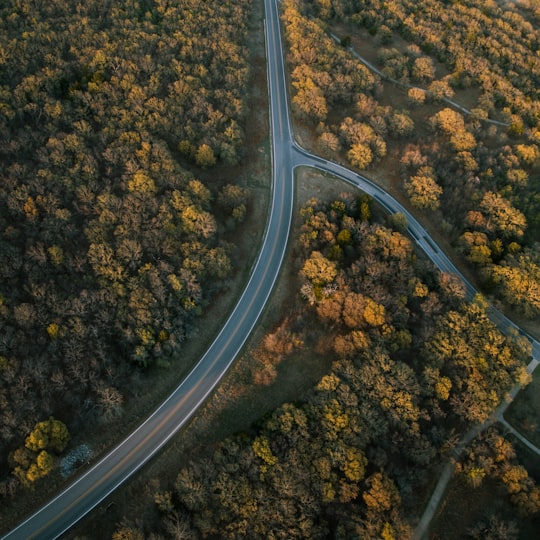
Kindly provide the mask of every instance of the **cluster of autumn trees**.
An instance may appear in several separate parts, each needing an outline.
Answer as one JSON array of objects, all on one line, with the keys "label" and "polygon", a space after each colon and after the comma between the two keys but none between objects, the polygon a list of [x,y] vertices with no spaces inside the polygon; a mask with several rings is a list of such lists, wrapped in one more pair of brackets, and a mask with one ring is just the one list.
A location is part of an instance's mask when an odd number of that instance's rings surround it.
[{"label": "cluster of autumn trees", "polygon": [[519,463],[513,445],[494,428],[490,428],[481,434],[475,439],[470,447],[466,449],[465,454],[459,461],[457,468],[458,474],[462,476],[471,487],[476,488],[489,479],[497,481],[510,497],[517,510],[520,517],[536,514],[540,509],[540,488],[523,465]]},{"label": "cluster of autumn trees", "polygon": [[[32,480],[40,475],[10,474],[7,455],[21,445],[37,423],[53,414],[67,423],[72,434],[93,420],[107,422],[119,417],[129,391],[141,370],[152,365],[166,366],[192,332],[193,322],[231,275],[230,245],[221,238],[222,222],[230,229],[245,218],[248,195],[242,186],[202,183],[187,168],[193,163],[202,169],[218,163],[235,164],[241,159],[249,67],[245,44],[251,0],[234,0],[218,4],[193,0],[44,2],[3,1],[0,10],[0,295],[0,494],[13,493],[18,479]],[[20,467],[28,465],[27,452],[21,450],[13,461]]]},{"label": "cluster of autumn trees", "polygon": [[509,120],[524,128],[524,122],[533,128],[537,127],[539,109],[538,92],[540,77],[540,63],[535,53],[538,47],[538,33],[534,26],[537,21],[538,13],[526,3],[520,3],[521,12],[511,5],[475,0],[465,0],[454,2],[450,5],[433,0],[423,1],[421,6],[412,0],[400,0],[390,4],[381,0],[360,0],[353,2],[338,0],[338,4],[347,5],[348,11],[347,16],[357,24],[367,28],[372,35],[383,34],[385,40],[390,41],[393,33],[399,34],[409,42],[416,44],[426,54],[449,66],[451,73],[442,80],[452,88],[480,87],[481,93],[477,107],[486,114],[497,114],[500,110]]},{"label": "cluster of autumn trees", "polygon": [[54,467],[54,455],[62,453],[69,442],[70,438],[69,431],[64,423],[51,416],[48,420],[37,423],[33,430],[28,436],[25,441],[24,447],[20,447],[13,453],[12,460],[15,465],[14,469],[14,473],[18,480],[24,485],[29,485],[36,480],[45,476],[51,472]]},{"label": "cluster of autumn trees", "polygon": [[[540,164],[540,63],[536,54],[540,35],[533,25],[539,13],[523,2],[518,8],[473,0],[452,3],[400,1],[364,0],[315,1],[289,0],[283,4],[283,22],[288,43],[293,95],[293,109],[299,118],[313,128],[317,150],[329,157],[344,157],[356,168],[377,167],[383,158],[399,161],[403,188],[413,206],[428,212],[476,269],[486,291],[493,292],[527,318],[540,316],[540,256],[537,242],[540,235],[540,190],[538,171]],[[372,72],[330,36],[333,22],[346,23],[351,33],[364,31],[380,47],[375,64],[382,75]],[[474,94],[476,101],[468,113],[444,99]]]},{"label": "cluster of autumn trees", "polygon": [[[346,193],[328,204],[312,199],[301,211],[301,231],[295,247],[299,268],[298,293],[303,307],[265,337],[253,359],[262,376],[253,378],[258,385],[271,384],[275,378],[271,364],[285,361],[290,352],[309,345],[334,359],[330,369],[302,400],[284,404],[261,419],[249,432],[232,436],[184,466],[168,490],[157,493],[155,499],[160,512],[159,525],[147,525],[145,531],[164,538],[187,537],[258,538],[408,538],[412,532],[408,517],[428,483],[431,469],[445,459],[463,428],[487,418],[506,390],[521,376],[529,351],[520,338],[505,338],[487,318],[481,303],[465,303],[463,285],[452,276],[440,273],[414,255],[412,243],[400,233],[370,219],[370,199]],[[114,538],[142,538],[141,530],[127,525],[119,529]],[[500,438],[507,454],[509,475],[516,469],[509,443]],[[531,478],[522,481],[527,493],[538,490]]]}]

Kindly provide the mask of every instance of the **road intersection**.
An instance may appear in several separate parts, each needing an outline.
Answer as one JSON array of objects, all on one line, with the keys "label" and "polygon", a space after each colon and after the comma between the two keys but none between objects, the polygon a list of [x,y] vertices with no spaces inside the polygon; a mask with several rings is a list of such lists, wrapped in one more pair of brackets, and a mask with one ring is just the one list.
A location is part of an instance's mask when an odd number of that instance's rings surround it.
[{"label": "road intersection", "polygon": [[[206,353],[173,393],[129,436],[49,502],[6,535],[3,540],[38,539],[51,540],[60,536],[86,515],[153,457],[189,420],[214,389],[240,352],[263,310],[277,278],[286,250],[292,218],[294,195],[294,172],[297,167],[308,166],[336,176],[367,193],[391,213],[402,212],[407,218],[411,236],[441,270],[455,273],[464,279],[451,262],[436,245],[422,226],[402,205],[374,183],[337,163],[313,155],[300,147],[294,140],[289,114],[287,84],[279,22],[278,0],[265,0],[266,19],[265,25],[272,148],[273,182],[271,208],[260,252],[245,290],[221,331]],[[533,340],[533,351],[535,367],[540,357],[540,344]],[[501,313],[498,320],[503,328],[515,327]],[[469,297],[475,294],[474,288],[464,280]]]}]

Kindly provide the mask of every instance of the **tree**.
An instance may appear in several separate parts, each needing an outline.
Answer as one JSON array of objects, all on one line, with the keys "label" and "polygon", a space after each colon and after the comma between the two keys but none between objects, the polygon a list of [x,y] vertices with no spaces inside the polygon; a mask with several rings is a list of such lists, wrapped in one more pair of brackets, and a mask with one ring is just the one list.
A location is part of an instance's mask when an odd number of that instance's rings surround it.
[{"label": "tree", "polygon": [[441,187],[435,180],[433,169],[430,167],[421,167],[416,175],[411,176],[405,183],[405,189],[413,205],[419,208],[424,208],[433,210],[439,208],[439,199],[443,191]]},{"label": "tree", "polygon": [[540,316],[540,265],[538,261],[538,256],[531,250],[527,250],[520,254],[514,256],[510,256],[499,265],[492,266],[492,278],[502,296],[509,304],[514,306],[525,316],[531,319]]},{"label": "tree", "polygon": [[212,149],[208,144],[204,143],[198,147],[195,157],[195,160],[197,165],[204,169],[211,167],[216,164],[216,158]]},{"label": "tree", "polygon": [[540,159],[540,151],[538,145],[534,144],[530,145],[518,144],[516,147],[516,152],[523,164],[531,166],[538,163]]},{"label": "tree", "polygon": [[519,529],[515,521],[504,521],[496,515],[491,515],[487,521],[484,518],[467,531],[467,536],[475,540],[484,540],[488,538],[491,540],[518,540],[519,536]]},{"label": "tree", "polygon": [[344,323],[350,328],[362,328],[365,324],[365,319],[364,312],[366,309],[367,298],[358,293],[350,292],[346,297],[343,306],[343,311],[342,315]]},{"label": "tree", "polygon": [[54,464],[54,459],[49,453],[43,450],[37,455],[35,462],[31,464],[26,473],[26,477],[29,482],[34,482],[38,479],[43,477],[47,475],[52,471]]},{"label": "tree", "polygon": [[155,183],[146,173],[142,171],[138,171],[128,183],[128,190],[135,192],[148,193],[155,194],[157,190]]},{"label": "tree", "polygon": [[99,387],[97,394],[97,404],[100,410],[100,421],[106,423],[111,421],[120,417],[122,413],[123,396],[116,388],[109,386]]},{"label": "tree", "polygon": [[25,448],[19,448],[14,452],[13,459],[16,465],[13,472],[23,485],[27,486],[39,479],[48,475],[54,469],[54,459],[49,451],[52,450],[57,453],[61,453],[65,448],[69,442],[70,436],[66,425],[50,416],[49,420],[37,423],[32,431],[25,440]]},{"label": "tree", "polygon": [[388,218],[390,226],[402,234],[406,233],[408,229],[408,222],[407,218],[404,213],[399,212],[395,212],[397,213],[390,214]]},{"label": "tree", "polygon": [[300,273],[316,286],[323,286],[333,281],[337,274],[337,269],[335,263],[327,259],[318,250],[311,253],[310,258],[306,260]]},{"label": "tree", "polygon": [[363,317],[366,323],[373,327],[381,326],[385,323],[386,315],[385,309],[383,305],[376,302],[369,298],[366,298],[365,307],[363,311]]},{"label": "tree", "polygon": [[365,169],[371,164],[373,157],[371,149],[365,144],[358,143],[360,144],[353,144],[348,153],[347,156],[352,165],[360,169]]},{"label": "tree", "polygon": [[407,94],[408,102],[413,106],[418,106],[424,104],[426,97],[426,93],[424,89],[413,87],[407,90]]},{"label": "tree", "polygon": [[451,98],[454,96],[454,92],[446,80],[434,80],[428,87],[428,96],[435,101],[440,101],[444,98]]},{"label": "tree", "polygon": [[337,152],[340,148],[339,139],[335,134],[326,131],[322,133],[319,137],[318,142],[318,147],[322,154],[326,156],[330,156],[333,152]]},{"label": "tree", "polygon": [[472,151],[476,146],[476,142],[475,138],[471,133],[464,129],[459,129],[451,135],[450,139],[450,143],[454,150],[457,152]]},{"label": "tree", "polygon": [[112,540],[144,540],[144,534],[140,530],[133,527],[122,527],[113,533]]},{"label": "tree", "polygon": [[70,439],[69,431],[64,423],[51,416],[47,421],[40,422],[35,425],[34,429],[26,439],[25,444],[26,448],[35,451],[50,449],[54,450],[59,453],[63,451],[67,445]]},{"label": "tree", "polygon": [[526,219],[522,212],[512,206],[510,202],[498,193],[489,191],[484,194],[479,206],[487,219],[486,226],[488,230],[499,232],[505,238],[522,238],[526,227]]},{"label": "tree", "polygon": [[390,118],[389,124],[391,136],[392,135],[397,138],[404,138],[409,137],[413,133],[414,129],[414,122],[408,114],[404,112],[394,112]]},{"label": "tree", "polygon": [[296,88],[297,92],[292,101],[294,106],[307,118],[315,122],[321,122],[325,121],[328,111],[326,99],[323,93],[313,81],[310,77],[301,81],[293,82],[293,86]]},{"label": "tree", "polygon": [[245,189],[238,185],[230,184],[226,184],[220,191],[218,195],[218,202],[221,206],[230,210],[242,204],[246,204],[248,195],[248,190]]},{"label": "tree", "polygon": [[432,59],[429,57],[419,57],[414,60],[412,68],[411,73],[413,79],[419,82],[428,82],[434,79],[435,74],[435,70]]},{"label": "tree", "polygon": [[464,119],[462,115],[456,111],[447,107],[435,114],[430,120],[435,127],[446,135],[452,135],[465,129]]},{"label": "tree", "polygon": [[195,236],[207,239],[211,238],[217,232],[217,224],[213,215],[194,205],[190,205],[183,210],[181,216],[182,223],[184,227],[184,230],[195,235]]},{"label": "tree", "polygon": [[451,385],[445,384],[449,388],[450,394],[446,401],[450,404],[453,414],[471,422],[483,422],[497,405],[502,396],[519,376],[520,370],[520,347],[503,336],[488,318],[483,307],[477,303],[463,306],[458,311],[450,311],[439,319],[434,335],[426,342],[426,352],[431,361],[431,365],[440,370],[440,376],[449,378]]},{"label": "tree", "polygon": [[238,222],[242,222],[246,215],[249,192],[248,190],[237,185],[227,184],[219,191],[217,203],[228,212],[229,212],[233,219]]},{"label": "tree", "polygon": [[341,321],[342,312],[344,300],[344,294],[338,291],[333,294],[321,298],[317,305],[317,314],[323,322],[337,323]]},{"label": "tree", "polygon": [[379,514],[383,514],[388,512],[399,505],[400,501],[399,493],[393,481],[384,474],[377,472],[368,477],[366,481],[367,490],[361,495],[365,503],[369,510]]},{"label": "tree", "polygon": [[[0,308],[0,327],[11,329],[0,346],[0,356],[5,356],[9,347],[8,377],[0,377],[1,438],[0,467],[6,473],[10,451],[27,438],[38,418],[47,418],[51,411],[66,411],[64,421],[87,427],[100,412],[118,413],[125,386],[132,384],[133,359],[142,359],[141,364],[160,361],[190,335],[191,319],[218,293],[232,266],[217,236],[217,224],[212,213],[211,189],[179,164],[186,159],[204,166],[233,157],[243,145],[249,56],[244,49],[248,32],[249,0],[236,0],[215,6],[202,2],[182,5],[160,0],[100,9],[95,0],[89,0],[75,9],[36,3],[30,23],[25,2],[18,8],[4,2],[0,8],[0,58],[2,77],[0,88],[0,183],[2,276],[4,303]],[[55,457],[56,449],[29,450],[38,472],[36,457],[42,450]],[[240,222],[246,210],[240,204],[230,210]],[[16,53],[5,57],[8,43]],[[69,44],[69,54],[55,54]],[[200,28],[212,28],[208,36]],[[6,391],[14,396],[5,401]]]}]

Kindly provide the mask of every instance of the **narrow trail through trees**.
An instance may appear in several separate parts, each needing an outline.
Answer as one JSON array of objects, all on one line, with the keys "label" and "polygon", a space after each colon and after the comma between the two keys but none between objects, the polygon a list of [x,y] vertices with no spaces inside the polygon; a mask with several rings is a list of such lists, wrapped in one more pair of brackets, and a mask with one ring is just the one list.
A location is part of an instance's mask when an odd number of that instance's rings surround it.
[{"label": "narrow trail through trees", "polygon": [[[370,70],[374,73],[378,75],[384,80],[407,89],[416,89],[428,94],[427,90],[421,87],[400,81],[385,74],[374,65],[362,56],[351,46],[347,47],[351,54]],[[492,119],[479,117],[475,116],[473,112],[463,106],[454,100],[442,96],[441,101],[457,109],[464,114],[472,116],[481,121],[495,125],[507,127],[511,124]],[[329,34],[337,43],[341,43],[342,41],[338,36],[330,32]]]}]

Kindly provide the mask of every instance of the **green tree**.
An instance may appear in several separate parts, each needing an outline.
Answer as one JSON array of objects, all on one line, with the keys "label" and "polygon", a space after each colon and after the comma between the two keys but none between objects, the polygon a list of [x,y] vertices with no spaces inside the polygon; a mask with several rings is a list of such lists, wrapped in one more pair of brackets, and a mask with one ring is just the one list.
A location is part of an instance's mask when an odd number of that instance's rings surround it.
[{"label": "green tree", "polygon": [[397,212],[396,213],[390,214],[388,218],[391,227],[396,230],[402,234],[406,233],[408,229],[408,221],[406,216],[403,213]]}]

